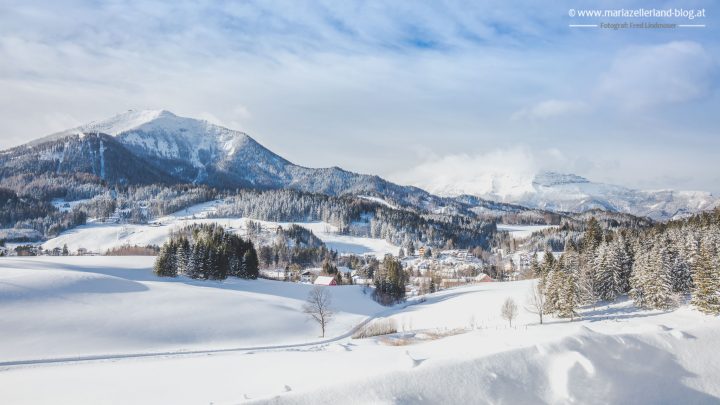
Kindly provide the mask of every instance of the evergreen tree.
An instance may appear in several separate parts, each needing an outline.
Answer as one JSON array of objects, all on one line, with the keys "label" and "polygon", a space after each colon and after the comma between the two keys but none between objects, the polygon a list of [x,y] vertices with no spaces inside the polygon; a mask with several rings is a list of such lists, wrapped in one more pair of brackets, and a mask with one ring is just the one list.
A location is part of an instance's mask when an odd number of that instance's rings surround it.
[{"label": "evergreen tree", "polygon": [[678,293],[685,294],[691,292],[693,288],[693,281],[692,270],[689,262],[677,251],[672,255],[671,271],[670,275],[672,284],[672,290]]},{"label": "evergreen tree", "polygon": [[200,276],[203,258],[203,253],[200,248],[200,244],[193,244],[191,248],[190,253],[189,262],[186,270],[185,275],[191,278],[199,278]]},{"label": "evergreen tree", "polygon": [[578,296],[577,281],[574,275],[570,273],[561,272],[559,283],[560,290],[558,296],[558,300],[557,307],[559,316],[572,319],[571,321],[578,316],[577,310],[578,306]]},{"label": "evergreen tree", "polygon": [[190,248],[188,240],[185,238],[180,238],[178,241],[175,254],[176,256],[175,260],[177,269],[177,274],[186,274],[189,263],[190,255]]},{"label": "evergreen tree", "polygon": [[414,255],[415,251],[415,247],[414,244],[411,239],[407,244],[406,249],[406,251],[407,255],[411,256]]},{"label": "evergreen tree", "polygon": [[699,311],[709,314],[720,314],[720,272],[717,259],[713,260],[709,247],[703,245],[693,267],[695,285],[691,302]]},{"label": "evergreen tree", "polygon": [[544,288],[545,298],[545,313],[556,313],[560,312],[560,301],[561,288],[563,287],[562,272],[554,269],[547,274]]},{"label": "evergreen tree", "polygon": [[631,287],[629,294],[632,299],[633,299],[636,306],[642,308],[646,306],[645,291],[645,287],[648,282],[647,280],[650,276],[647,267],[647,253],[644,249],[637,252],[633,265],[631,277],[630,281]]},{"label": "evergreen tree", "polygon": [[251,243],[243,256],[243,260],[245,267],[245,271],[244,278],[252,279],[256,279],[259,273],[258,260],[256,251],[253,245]]},{"label": "evergreen tree", "polygon": [[620,282],[620,274],[622,270],[620,258],[618,256],[618,252],[614,243],[609,245],[605,244],[600,245],[597,251],[597,255],[595,260],[597,293],[599,298],[606,301],[613,301],[621,293]]},{"label": "evergreen tree", "polygon": [[544,255],[543,263],[542,268],[542,273],[547,274],[554,268],[556,260],[554,256],[551,251],[546,251]]},{"label": "evergreen tree", "polygon": [[625,237],[621,234],[612,245],[615,254],[620,264],[620,271],[618,275],[618,294],[627,294],[630,290],[630,279],[632,271],[633,261],[633,254],[630,245]]},{"label": "evergreen tree", "polygon": [[533,253],[531,258],[530,267],[532,274],[533,278],[540,278],[542,283],[544,283],[544,278],[545,280],[546,273],[543,272],[543,268],[540,265],[537,258],[537,252],[536,252],[534,253]]},{"label": "evergreen tree", "polygon": [[631,281],[632,286],[631,295],[638,307],[650,309],[670,309],[674,304],[675,300],[672,291],[672,286],[669,274],[662,263],[662,253],[660,248],[646,244],[640,248],[644,251],[638,252],[633,270]]},{"label": "evergreen tree", "polygon": [[330,275],[334,275],[338,273],[338,270],[336,266],[328,259],[327,259],[323,261],[322,268],[322,273]]},{"label": "evergreen tree", "polygon": [[177,270],[175,266],[174,267],[171,258],[172,252],[168,244],[164,244],[161,248],[155,261],[154,266],[154,272],[157,276],[166,277],[177,277]]},{"label": "evergreen tree", "polygon": [[584,252],[593,252],[600,244],[602,240],[602,230],[599,223],[595,217],[591,217],[586,226],[586,230],[583,237],[581,251]]},{"label": "evergreen tree", "polygon": [[577,297],[580,303],[584,304],[595,305],[600,298],[599,291],[597,271],[594,258],[588,251],[587,253],[582,254],[583,260],[581,265],[577,271],[571,273],[576,283],[576,287]]},{"label": "evergreen tree", "polygon": [[376,287],[375,292],[375,299],[382,304],[386,305],[403,300],[405,296],[405,285],[407,284],[406,273],[403,271],[401,263],[392,256],[388,254],[384,259],[380,271],[376,273],[375,282]]}]

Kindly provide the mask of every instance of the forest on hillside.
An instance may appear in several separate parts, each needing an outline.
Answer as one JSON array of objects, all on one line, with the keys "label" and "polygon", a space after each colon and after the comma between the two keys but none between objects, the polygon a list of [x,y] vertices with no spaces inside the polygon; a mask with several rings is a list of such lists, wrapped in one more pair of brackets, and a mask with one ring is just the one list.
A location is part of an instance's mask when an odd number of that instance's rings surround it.
[{"label": "forest on hillside", "polygon": [[579,242],[568,240],[561,256],[556,261],[552,254],[546,253],[542,265],[535,259],[531,265],[533,271],[540,279],[540,286],[545,296],[544,308],[547,312],[570,318],[576,317],[579,306],[611,302],[623,295],[629,295],[639,308],[667,310],[687,301],[703,312],[716,314],[720,313],[720,208],[711,212],[699,214],[686,219],[672,221],[643,228],[624,228],[616,230],[603,230],[596,218],[590,219]]}]

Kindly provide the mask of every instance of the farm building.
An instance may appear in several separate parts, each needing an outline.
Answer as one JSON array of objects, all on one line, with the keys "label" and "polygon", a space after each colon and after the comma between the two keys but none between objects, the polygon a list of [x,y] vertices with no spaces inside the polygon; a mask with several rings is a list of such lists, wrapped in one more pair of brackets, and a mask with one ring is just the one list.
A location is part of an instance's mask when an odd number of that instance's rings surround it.
[{"label": "farm building", "polygon": [[337,283],[334,277],[328,276],[318,276],[315,280],[313,284],[318,285],[333,286],[337,285]]},{"label": "farm building", "polygon": [[481,273],[473,278],[473,281],[476,282],[493,282],[494,280],[488,275],[484,273]]}]

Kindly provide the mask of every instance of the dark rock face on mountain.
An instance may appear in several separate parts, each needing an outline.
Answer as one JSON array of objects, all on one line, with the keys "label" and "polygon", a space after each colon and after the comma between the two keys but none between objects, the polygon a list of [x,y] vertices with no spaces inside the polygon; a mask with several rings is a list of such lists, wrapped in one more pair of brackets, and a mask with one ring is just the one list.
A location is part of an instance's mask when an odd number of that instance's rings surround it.
[{"label": "dark rock face on mountain", "polygon": [[18,175],[64,174],[87,173],[111,183],[124,185],[131,184],[173,183],[177,180],[167,173],[154,167],[149,161],[135,155],[116,139],[110,135],[97,133],[93,134],[70,135],[60,139],[14,148],[0,153],[0,179]]}]

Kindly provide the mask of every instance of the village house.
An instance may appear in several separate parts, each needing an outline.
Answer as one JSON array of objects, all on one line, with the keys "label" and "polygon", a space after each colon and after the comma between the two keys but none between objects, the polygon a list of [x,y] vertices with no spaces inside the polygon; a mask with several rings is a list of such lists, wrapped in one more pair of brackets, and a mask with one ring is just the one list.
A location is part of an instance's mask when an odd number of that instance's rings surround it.
[{"label": "village house", "polygon": [[488,275],[484,273],[480,273],[480,274],[476,276],[473,278],[473,282],[479,283],[480,282],[493,282],[494,280]]},{"label": "village house", "polygon": [[370,278],[366,278],[360,275],[355,274],[357,275],[352,276],[353,284],[360,285],[372,285],[374,281]]},{"label": "village house", "polygon": [[304,270],[300,275],[300,282],[305,283],[312,283],[313,281],[314,274],[309,270]]},{"label": "village house", "polygon": [[331,286],[335,286],[338,284],[337,283],[334,277],[328,276],[318,276],[313,283],[315,285]]}]

